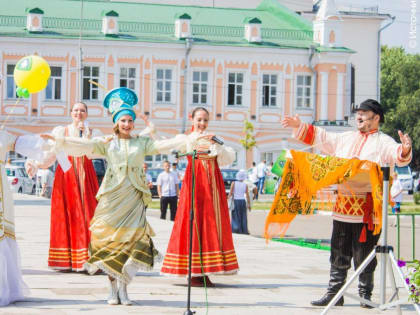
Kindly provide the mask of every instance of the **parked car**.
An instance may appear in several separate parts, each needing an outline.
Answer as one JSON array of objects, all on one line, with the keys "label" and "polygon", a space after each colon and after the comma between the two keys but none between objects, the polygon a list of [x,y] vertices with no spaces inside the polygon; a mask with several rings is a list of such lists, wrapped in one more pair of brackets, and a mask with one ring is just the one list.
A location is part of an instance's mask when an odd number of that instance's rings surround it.
[{"label": "parked car", "polygon": [[237,169],[221,169],[221,171],[224,183],[226,194],[229,194],[231,183],[235,181],[236,179],[236,174],[237,174],[239,170]]},{"label": "parked car", "polygon": [[402,167],[395,167],[395,169],[398,174],[398,178],[400,181],[403,187],[403,189],[408,191],[408,194],[413,194],[414,186],[414,181],[413,176],[411,170],[409,166],[406,166]]},{"label": "parked car", "polygon": [[11,165],[6,167],[6,172],[8,179],[9,184],[13,193],[35,194],[36,190],[36,183],[33,179],[29,178],[24,168],[25,167]]},{"label": "parked car", "polygon": [[415,172],[413,172],[414,187],[414,191],[416,192],[420,192],[420,179],[419,172],[417,171]]},{"label": "parked car", "polygon": [[101,185],[103,178],[106,172],[107,164],[106,165],[106,160],[102,159],[93,159],[92,161],[97,178],[99,186]]},{"label": "parked car", "polygon": [[21,167],[25,167],[25,161],[27,160],[23,159],[13,159],[15,160],[11,160],[11,165],[13,165]]},{"label": "parked car", "polygon": [[153,187],[149,190],[151,190],[152,197],[158,197],[157,184],[157,176],[165,170],[162,168],[150,168],[147,170],[147,174],[151,174],[150,175],[152,178]]}]

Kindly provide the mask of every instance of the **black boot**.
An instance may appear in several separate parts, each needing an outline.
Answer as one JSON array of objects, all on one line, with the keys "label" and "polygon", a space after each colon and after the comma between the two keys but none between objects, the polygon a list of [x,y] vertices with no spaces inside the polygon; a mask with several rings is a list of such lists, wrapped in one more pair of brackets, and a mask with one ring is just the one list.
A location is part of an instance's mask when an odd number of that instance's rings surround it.
[{"label": "black boot", "polygon": [[[327,292],[320,300],[311,301],[311,304],[315,306],[325,306],[329,304],[329,303],[334,297],[344,284],[346,279],[347,273],[347,269],[338,269],[331,265],[329,286],[328,287]],[[337,306],[343,306],[344,302],[343,296],[334,304]]]},{"label": "black boot", "polygon": [[[367,300],[371,301],[371,297],[374,285],[374,276],[373,272],[371,273],[364,273],[360,274],[359,279],[359,296]],[[370,309],[374,307],[362,302],[361,301],[360,305],[362,308],[366,308]]]},{"label": "black boot", "polygon": [[[323,297],[318,300],[311,301],[311,305],[316,306],[327,306],[332,299],[334,298],[335,294],[336,293],[332,294],[326,293]],[[343,306],[344,303],[344,299],[342,295],[339,300],[336,302],[335,306]]]}]

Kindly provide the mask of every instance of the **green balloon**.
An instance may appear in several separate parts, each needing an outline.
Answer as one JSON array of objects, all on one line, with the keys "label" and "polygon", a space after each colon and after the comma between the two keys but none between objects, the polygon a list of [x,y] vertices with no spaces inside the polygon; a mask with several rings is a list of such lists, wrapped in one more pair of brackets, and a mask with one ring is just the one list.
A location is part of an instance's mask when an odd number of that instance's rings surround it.
[{"label": "green balloon", "polygon": [[19,87],[16,89],[16,93],[18,97],[23,97],[23,89]]},{"label": "green balloon", "polygon": [[29,89],[24,88],[23,90],[22,88],[22,97],[27,98],[29,98],[30,94],[31,93],[27,90]]}]

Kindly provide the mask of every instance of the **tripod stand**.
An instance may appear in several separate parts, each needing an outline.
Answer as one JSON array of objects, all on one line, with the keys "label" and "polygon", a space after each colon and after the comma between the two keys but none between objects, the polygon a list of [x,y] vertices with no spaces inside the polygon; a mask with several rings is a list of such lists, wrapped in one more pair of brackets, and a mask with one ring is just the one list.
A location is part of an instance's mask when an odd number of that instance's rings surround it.
[{"label": "tripod stand", "polygon": [[[387,242],[388,222],[388,203],[390,170],[389,165],[381,168],[383,172],[383,189],[382,212],[382,236],[379,243],[358,268],[352,276],[328,304],[321,314],[326,314],[336,303],[342,296],[346,296],[364,303],[375,308],[383,310],[396,306],[398,314],[402,314],[400,305],[407,302],[399,299],[398,291],[399,289],[396,284],[393,266],[407,291],[409,292],[409,288],[406,282],[403,274],[397,263],[392,246],[388,246]],[[364,270],[375,257],[378,253],[380,257],[380,303],[378,304],[355,295],[350,294],[346,292],[349,287]],[[387,263],[388,261],[388,271],[391,281],[393,293],[388,302],[386,300],[386,283]],[[418,304],[414,304],[414,307],[418,314],[420,314],[420,308]]]},{"label": "tripod stand", "polygon": [[188,282],[187,305],[187,309],[184,313],[184,315],[192,315],[196,312],[190,309],[191,299],[191,280],[192,258],[192,251],[193,233],[194,213],[195,191],[195,161],[199,154],[207,154],[211,151],[200,151],[194,150],[188,153],[180,154],[176,151],[174,154],[176,158],[187,156],[191,156],[191,165],[192,169],[191,178],[191,199],[189,223],[189,246],[188,269]]}]

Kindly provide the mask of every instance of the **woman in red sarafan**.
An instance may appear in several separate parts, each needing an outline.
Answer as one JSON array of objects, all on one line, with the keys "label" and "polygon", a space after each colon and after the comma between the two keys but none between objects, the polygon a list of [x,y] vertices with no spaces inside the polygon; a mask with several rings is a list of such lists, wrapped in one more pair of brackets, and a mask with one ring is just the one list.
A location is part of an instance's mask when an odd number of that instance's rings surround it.
[{"label": "woman in red sarafan", "polygon": [[[239,268],[233,243],[226,194],[223,179],[218,165],[228,165],[234,161],[235,153],[230,147],[214,143],[211,139],[213,135],[206,132],[209,119],[209,112],[204,108],[198,107],[192,113],[193,129],[189,135],[184,135],[184,146],[177,146],[180,151],[189,152],[195,149],[199,151],[210,150],[210,154],[200,154],[195,162],[195,197],[192,252],[192,286],[214,286],[207,276],[214,274],[235,274]],[[161,271],[164,274],[183,276],[188,275],[189,235],[189,224],[192,184],[192,168],[191,157],[187,157],[189,162],[186,170],[180,196],[180,200],[174,225]],[[175,138],[175,142],[180,139],[180,135]]]},{"label": "woman in red sarafan", "polygon": [[[97,202],[95,197],[99,187],[92,161],[87,156],[79,157],[67,156],[71,166],[65,173],[60,163],[56,169],[51,201],[50,246],[49,250],[48,265],[52,269],[64,271],[74,271],[79,272],[84,270],[83,264],[89,259],[88,249],[90,238],[89,224],[94,214]],[[73,123],[67,126],[58,126],[51,132],[55,136],[70,136],[88,138],[101,135],[100,130],[91,130],[86,126],[87,106],[83,103],[77,103],[72,106],[71,113]],[[35,169],[39,167],[44,168],[48,167],[56,161],[56,156],[50,153],[41,164],[33,161],[27,161],[27,167]]]}]

